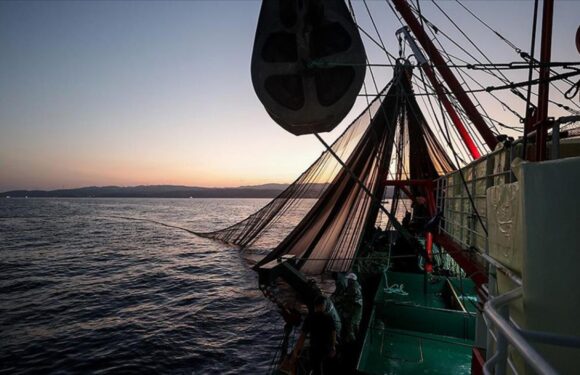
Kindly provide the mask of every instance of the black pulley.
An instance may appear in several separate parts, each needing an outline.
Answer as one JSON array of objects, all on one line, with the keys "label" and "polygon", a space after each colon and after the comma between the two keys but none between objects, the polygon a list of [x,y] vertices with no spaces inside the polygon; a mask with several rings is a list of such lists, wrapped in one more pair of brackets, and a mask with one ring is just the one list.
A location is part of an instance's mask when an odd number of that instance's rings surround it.
[{"label": "black pulley", "polygon": [[577,30],[576,37],[576,46],[579,53],[580,53],[580,25]]},{"label": "black pulley", "polygon": [[335,128],[351,109],[364,81],[366,58],[364,47],[357,28],[343,0],[263,0],[255,38],[251,67],[252,80],[256,93],[271,117],[285,129],[296,135],[329,131]]}]

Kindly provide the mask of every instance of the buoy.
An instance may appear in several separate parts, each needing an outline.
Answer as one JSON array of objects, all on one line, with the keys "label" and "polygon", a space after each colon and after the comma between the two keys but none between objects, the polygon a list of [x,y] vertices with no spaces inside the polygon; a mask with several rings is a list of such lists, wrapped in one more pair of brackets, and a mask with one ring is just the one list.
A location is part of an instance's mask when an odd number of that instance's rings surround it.
[{"label": "buoy", "polygon": [[366,66],[366,54],[357,26],[354,22],[343,0],[263,0],[254,43],[251,66],[252,81],[257,95],[271,117],[286,130],[296,135],[330,131],[335,128],[351,109],[364,81]]}]

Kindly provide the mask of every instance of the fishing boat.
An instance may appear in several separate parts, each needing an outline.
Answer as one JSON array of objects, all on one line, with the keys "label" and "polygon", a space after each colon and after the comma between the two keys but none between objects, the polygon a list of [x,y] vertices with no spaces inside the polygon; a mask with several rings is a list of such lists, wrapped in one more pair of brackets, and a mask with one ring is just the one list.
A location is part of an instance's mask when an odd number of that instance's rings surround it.
[{"label": "fishing boat", "polygon": [[[384,3],[402,25],[394,36],[399,54],[389,52],[366,0],[355,5],[368,12],[375,35],[358,21],[356,7],[342,0],[263,1],[252,56],[251,71],[255,91],[273,121],[295,135],[314,134],[327,150],[279,196],[244,220],[229,227],[201,235],[264,254],[253,267],[259,275],[259,289],[277,305],[285,321],[279,351],[272,356],[272,373],[310,373],[306,349],[290,360],[303,318],[320,295],[328,295],[330,313],[344,317],[338,291],[346,273],[362,287],[361,317],[351,341],[338,332],[338,348],[331,373],[392,374],[534,374],[578,373],[580,366],[580,300],[578,266],[580,259],[577,231],[580,226],[580,127],[578,62],[551,62],[553,0],[524,4],[534,8],[530,51],[519,48],[458,0],[457,7],[517,53],[518,62],[493,63],[448,15],[449,25],[462,34],[481,55],[466,53],[472,60],[462,60],[447,51],[440,38],[453,35],[432,20],[417,1],[391,0]],[[478,95],[487,95],[519,121],[507,125],[490,117]],[[367,104],[331,145],[320,134],[338,127],[361,97]],[[384,51],[387,61],[372,64],[364,41]],[[500,91],[520,100],[527,110],[522,116],[503,100]],[[377,86],[377,68],[390,69],[392,78],[382,87]],[[473,72],[487,75],[493,84],[485,86],[469,75]],[[506,75],[515,69],[528,75],[527,79],[514,82]],[[536,34],[541,38],[539,58],[534,50]],[[549,92],[561,92],[557,99],[551,98]],[[580,28],[576,45],[580,54]],[[447,16],[440,4],[432,5]]]}]

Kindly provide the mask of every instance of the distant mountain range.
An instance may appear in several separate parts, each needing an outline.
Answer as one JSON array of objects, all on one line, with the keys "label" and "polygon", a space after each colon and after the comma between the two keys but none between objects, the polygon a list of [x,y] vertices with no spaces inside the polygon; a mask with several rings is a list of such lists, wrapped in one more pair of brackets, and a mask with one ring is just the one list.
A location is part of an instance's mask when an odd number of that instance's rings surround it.
[{"label": "distant mountain range", "polygon": [[110,198],[119,197],[128,198],[132,197],[139,198],[251,198],[273,198],[290,185],[286,184],[265,184],[254,186],[244,186],[232,188],[214,188],[196,187],[172,185],[146,185],[130,187],[110,186],[98,187],[94,186],[71,189],[62,189],[46,191],[44,190],[20,190],[8,191],[0,193],[0,197],[43,197],[84,198],[89,197]]},{"label": "distant mountain range", "polygon": [[[276,197],[290,185],[277,183],[269,183],[260,185],[235,187],[231,188],[203,187],[196,187],[176,185],[143,185],[130,187],[112,186],[99,187],[95,186],[68,189],[48,190],[17,190],[0,192],[0,198],[126,198],[272,198]],[[325,183],[318,183],[310,185],[304,198],[318,198],[323,190],[328,185]],[[391,196],[394,188],[390,186],[385,190],[385,196]]]}]

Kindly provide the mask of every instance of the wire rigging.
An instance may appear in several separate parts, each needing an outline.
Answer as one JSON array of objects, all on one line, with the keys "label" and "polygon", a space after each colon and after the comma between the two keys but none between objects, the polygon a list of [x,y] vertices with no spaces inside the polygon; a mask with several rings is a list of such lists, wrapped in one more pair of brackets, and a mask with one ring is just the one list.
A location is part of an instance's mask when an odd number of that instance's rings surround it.
[{"label": "wire rigging", "polygon": [[[433,31],[434,36],[436,39],[436,34],[440,34],[469,56],[479,62],[475,57],[447,34],[440,29],[422,15],[419,16],[425,18],[427,23]],[[490,69],[482,69],[482,70],[507,84],[509,81],[505,75],[498,70],[501,76],[499,76]],[[567,106],[550,99],[550,103],[551,103],[559,107],[572,113],[578,113]],[[526,100],[525,96],[521,93],[514,89],[512,93],[524,101]],[[555,84],[551,83],[551,86],[555,88],[559,93],[565,96],[565,93]],[[542,65],[537,59],[531,59],[537,70],[537,68]],[[529,55],[524,52],[518,54],[522,57],[526,55],[528,60],[524,59],[528,63]],[[562,79],[572,84],[574,83],[564,76]],[[557,72],[550,68],[553,74]],[[418,11],[411,6],[411,7],[416,13]],[[563,63],[562,67],[567,67],[567,65]],[[537,96],[537,92],[532,94]],[[576,103],[573,104],[580,108]],[[463,74],[459,71],[460,74]]]},{"label": "wire rigging", "polygon": [[[379,32],[377,28],[371,13],[366,4],[366,0],[365,1],[365,6],[368,12],[368,14],[374,26],[379,39],[380,43],[379,47],[386,53],[388,60],[389,58],[389,63],[392,63],[390,56],[392,56],[387,50],[383,42]],[[374,88],[378,93],[378,86],[376,81],[374,75],[372,68],[368,63],[368,56],[367,59],[367,67],[371,76]],[[350,0],[348,2],[350,11],[354,21],[358,25],[356,15],[354,9]],[[368,108],[370,108],[370,103],[368,98],[368,94],[366,84],[367,83],[363,83],[363,88],[364,90]],[[389,168],[388,174],[390,174],[392,178],[396,179],[395,178]],[[378,99],[382,106],[382,100],[379,95]],[[385,116],[387,115],[383,113]]]},{"label": "wire rigging", "polygon": [[[436,26],[423,15],[419,13],[419,17],[426,20],[427,24],[431,26],[426,30],[431,33],[433,39],[440,47],[439,51],[447,57],[447,61],[451,61],[451,55],[446,50],[436,34],[441,34],[461,50],[478,63],[482,63],[474,55],[461,46],[438,27]],[[491,118],[483,106],[482,106],[477,96],[473,95],[473,91],[467,83],[464,76],[465,74],[473,81],[477,83],[475,84],[482,85],[469,74],[458,69],[456,71],[463,84],[469,89],[465,91],[472,94],[472,98],[477,104],[488,118]],[[499,133],[498,129],[495,126],[494,122],[489,122],[488,125],[493,132],[497,134]],[[483,70],[485,71],[501,81],[505,83],[505,79],[501,79],[504,77],[499,77],[490,70]],[[483,145],[483,140],[479,138],[479,134],[471,135]],[[494,96],[495,99],[499,101],[502,106],[506,104],[502,102],[498,98]],[[412,9],[416,12],[418,10]],[[458,28],[456,24],[453,25]],[[470,39],[469,41],[474,44]]]},{"label": "wire rigging", "polygon": [[[458,0],[455,1],[472,16],[483,25],[490,30],[496,35],[505,43],[515,51],[521,58],[527,62],[532,62],[536,65],[539,61],[533,57],[533,52],[531,56],[526,52],[522,50],[513,43],[490,26],[462,3]],[[552,84],[551,86],[553,87],[563,95],[565,96],[563,92],[556,86]],[[580,105],[572,101],[577,108],[580,109]],[[575,83],[566,79],[566,83],[567,82],[573,85]],[[557,73],[552,69],[550,69],[552,73]],[[562,108],[566,109],[565,106],[562,105],[561,109]],[[533,13],[537,14],[537,10]],[[534,21],[535,19],[538,17],[534,17]]]},{"label": "wire rigging", "polygon": [[[386,3],[388,7],[398,20],[400,24],[404,27],[405,27],[405,24],[402,19],[399,15],[398,13],[393,7],[389,1],[390,0],[385,0],[385,4]],[[423,94],[419,94],[415,93],[413,94],[414,96],[421,95],[426,95],[430,96],[433,95],[437,95],[434,91],[433,89],[432,92]],[[447,92],[446,94],[449,96]],[[422,20],[421,17],[420,20]],[[415,75],[415,73],[412,74]]]},{"label": "wire rigging", "polygon": [[[470,136],[476,143],[479,153],[483,150],[487,150],[487,147],[485,146],[480,134],[469,126],[467,126],[466,129]],[[451,61],[447,54],[442,45],[436,37],[436,35],[432,35],[435,37],[433,39],[439,44],[444,53],[443,54],[447,57],[446,61]],[[451,100],[449,101],[455,106],[456,110],[460,108],[463,109],[463,107],[456,103],[453,96],[450,96]],[[476,96],[473,96],[473,98],[477,104],[476,106],[480,106],[483,111],[487,115],[484,108],[481,104]],[[494,133],[499,133],[492,122],[490,128]],[[469,89],[469,87],[465,81],[465,80],[461,74],[459,76],[465,86]],[[413,9],[420,14],[419,20],[423,20],[424,18],[421,14],[420,9]],[[465,115],[461,121],[465,124],[469,124],[469,120],[468,122]],[[457,70],[458,74],[462,71]],[[460,115],[464,112],[460,112]],[[432,70],[435,71],[435,69]]]},{"label": "wire rigging", "polygon": [[[487,227],[484,222],[476,206],[473,198],[464,175],[462,168],[458,168],[457,171],[459,173],[462,183],[467,195],[471,205],[474,214],[477,218],[481,226],[484,231],[486,236],[488,235]],[[443,119],[444,127],[448,132],[448,126],[444,116]],[[439,102],[440,110],[443,114],[443,108],[441,102]],[[457,159],[457,155],[455,151],[454,151],[452,146],[453,156]]]}]

